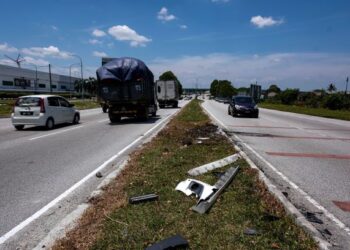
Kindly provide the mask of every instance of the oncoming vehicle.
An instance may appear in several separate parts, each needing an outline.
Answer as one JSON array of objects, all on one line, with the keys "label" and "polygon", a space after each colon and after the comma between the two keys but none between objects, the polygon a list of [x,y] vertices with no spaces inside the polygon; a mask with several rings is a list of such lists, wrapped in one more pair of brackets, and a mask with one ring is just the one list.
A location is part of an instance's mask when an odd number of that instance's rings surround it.
[{"label": "oncoming vehicle", "polygon": [[75,124],[79,123],[80,117],[79,111],[74,108],[74,104],[69,103],[66,99],[60,96],[52,95],[29,95],[27,96],[23,96],[18,98],[14,106],[11,116],[12,123],[14,127],[18,130],[22,130],[25,125],[45,126],[48,129],[53,129],[56,124],[69,123]]},{"label": "oncoming vehicle", "polygon": [[259,110],[257,106],[252,98],[248,96],[235,96],[234,98],[233,96],[228,107],[228,114],[234,116],[241,115],[253,117],[258,118],[259,114]]}]

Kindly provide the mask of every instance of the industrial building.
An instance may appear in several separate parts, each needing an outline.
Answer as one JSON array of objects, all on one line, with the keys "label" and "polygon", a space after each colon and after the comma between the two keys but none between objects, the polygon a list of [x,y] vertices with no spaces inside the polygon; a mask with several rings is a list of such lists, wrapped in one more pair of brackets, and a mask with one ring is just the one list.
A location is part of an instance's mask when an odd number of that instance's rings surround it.
[{"label": "industrial building", "polygon": [[[71,92],[75,91],[74,87],[74,83],[78,80],[80,80],[80,78],[62,75],[34,70],[16,67],[5,65],[0,65],[0,91],[10,91],[33,92]],[[50,74],[51,76],[51,82],[50,79]]]}]

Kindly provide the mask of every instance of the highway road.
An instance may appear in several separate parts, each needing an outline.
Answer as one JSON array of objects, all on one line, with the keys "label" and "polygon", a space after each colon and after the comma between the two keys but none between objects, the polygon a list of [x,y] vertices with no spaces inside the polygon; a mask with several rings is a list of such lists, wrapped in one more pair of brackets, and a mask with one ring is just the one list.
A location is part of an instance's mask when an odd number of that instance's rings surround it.
[{"label": "highway road", "polygon": [[[43,238],[54,225],[68,213],[75,209],[78,204],[85,202],[89,194],[102,181],[92,174],[98,167],[103,166],[106,161],[113,158],[115,164],[126,158],[127,154],[159,128],[160,128],[178,109],[159,109],[157,118],[151,118],[146,122],[140,122],[133,119],[123,119],[121,123],[115,124],[110,124],[107,114],[102,113],[101,109],[81,111],[81,122],[77,125],[66,125],[58,127],[50,131],[36,127],[29,127],[21,131],[17,131],[12,127],[10,119],[0,119],[0,238],[0,249],[30,249]],[[112,163],[100,170],[105,177],[113,168]],[[74,184],[78,184],[75,189],[67,192]],[[180,102],[178,106],[182,107],[186,102]],[[83,178],[90,174],[91,178]]]},{"label": "highway road", "polygon": [[[350,135],[350,122],[291,113],[264,109],[260,109],[260,115],[258,119],[253,118],[233,117],[228,115],[227,110],[228,105],[211,100],[206,100],[202,105],[218,124],[222,126],[274,183],[279,187],[298,209],[305,213],[306,211],[315,213],[316,217],[322,220],[323,224],[313,223],[331,242],[339,245],[341,249],[350,249]],[[333,234],[324,233],[325,229],[329,230]]]}]

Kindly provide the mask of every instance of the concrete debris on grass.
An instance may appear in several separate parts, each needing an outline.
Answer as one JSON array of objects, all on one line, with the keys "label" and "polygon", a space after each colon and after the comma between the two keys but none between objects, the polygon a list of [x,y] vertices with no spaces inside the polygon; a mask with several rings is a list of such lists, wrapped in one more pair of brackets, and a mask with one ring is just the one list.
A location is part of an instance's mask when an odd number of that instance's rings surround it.
[{"label": "concrete debris on grass", "polygon": [[213,170],[219,168],[226,166],[233,163],[239,159],[240,157],[240,155],[238,154],[234,154],[219,160],[203,165],[199,167],[194,168],[188,171],[188,174],[191,176],[197,176]]}]

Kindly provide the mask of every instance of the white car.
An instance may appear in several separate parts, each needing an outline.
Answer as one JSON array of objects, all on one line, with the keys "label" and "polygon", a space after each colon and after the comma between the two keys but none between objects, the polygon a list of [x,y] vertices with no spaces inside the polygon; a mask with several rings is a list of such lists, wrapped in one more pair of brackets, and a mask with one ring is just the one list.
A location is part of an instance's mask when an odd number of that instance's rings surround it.
[{"label": "white car", "polygon": [[22,130],[25,125],[29,125],[44,126],[48,129],[52,129],[56,124],[69,123],[75,124],[79,123],[80,117],[79,111],[74,108],[74,104],[69,103],[67,100],[60,96],[52,95],[29,95],[27,96],[23,96],[18,98],[14,106],[11,116],[13,126],[18,130]]}]

